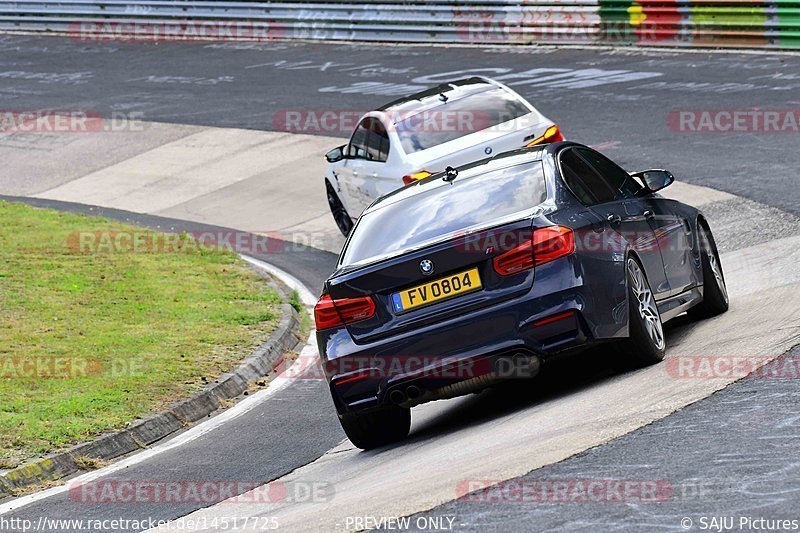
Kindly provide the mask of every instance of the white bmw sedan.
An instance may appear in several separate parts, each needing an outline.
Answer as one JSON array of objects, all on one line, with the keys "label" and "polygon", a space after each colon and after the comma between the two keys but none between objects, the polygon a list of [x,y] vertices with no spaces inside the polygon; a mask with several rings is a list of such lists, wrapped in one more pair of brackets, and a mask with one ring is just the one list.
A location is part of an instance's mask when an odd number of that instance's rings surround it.
[{"label": "white bmw sedan", "polygon": [[449,166],[455,167],[513,149],[564,140],[557,126],[518,94],[501,83],[482,77],[474,77],[448,83],[392,102],[365,115],[359,122],[348,143],[332,150],[325,156],[329,164],[325,179],[328,201],[337,226],[345,236],[349,234],[355,219],[376,199],[414,181],[444,170]]}]

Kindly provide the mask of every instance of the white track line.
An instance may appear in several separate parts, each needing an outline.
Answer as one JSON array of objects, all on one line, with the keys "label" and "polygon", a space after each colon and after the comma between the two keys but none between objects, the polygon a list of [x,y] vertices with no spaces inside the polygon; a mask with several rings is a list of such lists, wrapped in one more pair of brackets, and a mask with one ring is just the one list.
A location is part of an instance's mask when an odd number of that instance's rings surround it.
[{"label": "white track line", "polygon": [[312,307],[316,304],[317,298],[302,282],[292,275],[266,262],[243,254],[241,257],[250,264],[266,271],[279,279],[291,289],[296,290],[299,294],[304,305]]},{"label": "white track line", "polygon": [[[308,340],[300,355],[291,366],[272,380],[267,388],[252,394],[224,412],[197,425],[175,437],[108,466],[79,476],[62,485],[39,492],[14,499],[0,505],[0,516],[33,503],[68,491],[72,483],[85,483],[149,460],[153,457],[193,441],[250,411],[261,404],[296,380],[295,376],[299,375],[307,364],[318,356],[314,330],[312,330]],[[267,271],[292,289],[297,290],[305,306],[313,306],[316,299],[308,288],[292,275],[272,265],[256,259],[243,256],[246,261]]]}]

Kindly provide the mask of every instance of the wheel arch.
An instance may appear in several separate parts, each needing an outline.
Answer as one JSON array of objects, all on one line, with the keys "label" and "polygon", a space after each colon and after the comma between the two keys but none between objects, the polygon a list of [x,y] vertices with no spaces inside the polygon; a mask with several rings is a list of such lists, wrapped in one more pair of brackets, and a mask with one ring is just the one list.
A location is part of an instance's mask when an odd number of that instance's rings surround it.
[{"label": "wheel arch", "polygon": [[[706,218],[702,213],[698,213],[695,224],[697,230],[701,228],[705,231],[709,239],[711,245],[714,252],[719,256],[719,252],[713,232]],[[694,231],[696,234],[696,241],[695,243],[697,247],[698,255],[700,252],[699,231]]]}]

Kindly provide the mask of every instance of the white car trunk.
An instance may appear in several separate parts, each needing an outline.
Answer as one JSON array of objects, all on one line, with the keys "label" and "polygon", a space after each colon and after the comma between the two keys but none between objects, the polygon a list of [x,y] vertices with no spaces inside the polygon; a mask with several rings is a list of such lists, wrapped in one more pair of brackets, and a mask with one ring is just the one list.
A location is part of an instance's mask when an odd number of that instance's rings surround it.
[{"label": "white car trunk", "polygon": [[554,124],[534,111],[528,114],[513,120],[415,153],[406,155],[406,159],[411,165],[415,172],[425,170],[432,173],[442,171],[448,166],[458,166],[498,154],[510,150],[522,148],[531,140],[544,134],[545,130]]}]

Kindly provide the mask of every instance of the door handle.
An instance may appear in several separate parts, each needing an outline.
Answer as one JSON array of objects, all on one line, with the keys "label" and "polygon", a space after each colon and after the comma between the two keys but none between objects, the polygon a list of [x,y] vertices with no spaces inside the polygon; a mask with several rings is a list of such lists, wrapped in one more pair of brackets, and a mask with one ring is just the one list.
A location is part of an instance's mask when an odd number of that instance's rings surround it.
[{"label": "door handle", "polygon": [[655,215],[652,211],[648,210],[646,210],[643,214],[644,217],[648,220],[653,220],[655,219]]},{"label": "door handle", "polygon": [[613,213],[607,215],[607,221],[611,224],[619,224],[621,221],[621,217],[617,214],[613,214]]}]

